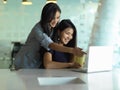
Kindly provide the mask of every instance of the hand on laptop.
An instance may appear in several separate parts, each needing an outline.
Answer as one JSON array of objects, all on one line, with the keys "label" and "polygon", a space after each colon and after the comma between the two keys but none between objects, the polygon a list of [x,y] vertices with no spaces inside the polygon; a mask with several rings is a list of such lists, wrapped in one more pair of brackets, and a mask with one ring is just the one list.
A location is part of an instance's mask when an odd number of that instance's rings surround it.
[{"label": "hand on laptop", "polygon": [[82,48],[79,48],[77,47],[73,49],[74,55],[79,56],[84,56],[82,55],[86,54],[88,53],[84,52]]}]

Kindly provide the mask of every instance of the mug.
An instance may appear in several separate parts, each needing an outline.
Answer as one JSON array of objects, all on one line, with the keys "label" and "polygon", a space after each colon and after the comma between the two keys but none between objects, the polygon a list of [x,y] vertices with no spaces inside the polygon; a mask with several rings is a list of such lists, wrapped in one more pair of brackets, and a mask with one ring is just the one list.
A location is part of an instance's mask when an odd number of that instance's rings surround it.
[{"label": "mug", "polygon": [[85,55],[81,56],[82,57],[78,56],[74,56],[74,60],[75,62],[80,64],[82,68],[84,66],[85,62]]}]

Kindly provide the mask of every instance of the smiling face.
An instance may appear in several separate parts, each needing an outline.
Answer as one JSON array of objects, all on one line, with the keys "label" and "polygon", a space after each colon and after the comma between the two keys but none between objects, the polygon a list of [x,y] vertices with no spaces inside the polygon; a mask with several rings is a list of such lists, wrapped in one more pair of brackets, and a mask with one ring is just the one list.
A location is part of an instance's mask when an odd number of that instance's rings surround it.
[{"label": "smiling face", "polygon": [[70,19],[64,19],[60,21],[57,26],[55,30],[56,30],[55,33],[54,33],[52,38],[54,42],[56,42],[62,45],[64,45],[68,47],[76,47],[76,31],[77,33],[75,25],[72,23]]},{"label": "smiling face", "polygon": [[59,21],[60,19],[60,12],[58,10],[55,15],[54,19],[51,20],[50,25],[53,29]]},{"label": "smiling face", "polygon": [[64,45],[68,44],[69,41],[73,38],[73,34],[74,32],[72,28],[69,27],[67,28],[61,32],[60,33],[60,43]]}]

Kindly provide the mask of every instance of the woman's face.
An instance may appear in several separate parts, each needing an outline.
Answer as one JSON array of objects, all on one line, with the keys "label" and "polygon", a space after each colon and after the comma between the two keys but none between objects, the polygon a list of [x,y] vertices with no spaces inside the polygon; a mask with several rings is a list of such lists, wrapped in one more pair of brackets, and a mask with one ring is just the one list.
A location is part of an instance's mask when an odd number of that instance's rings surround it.
[{"label": "woman's face", "polygon": [[54,19],[51,20],[50,25],[53,29],[59,21],[60,19],[60,12],[58,10],[55,15]]},{"label": "woman's face", "polygon": [[73,38],[73,34],[74,32],[72,28],[67,28],[60,33],[60,42],[65,45]]}]

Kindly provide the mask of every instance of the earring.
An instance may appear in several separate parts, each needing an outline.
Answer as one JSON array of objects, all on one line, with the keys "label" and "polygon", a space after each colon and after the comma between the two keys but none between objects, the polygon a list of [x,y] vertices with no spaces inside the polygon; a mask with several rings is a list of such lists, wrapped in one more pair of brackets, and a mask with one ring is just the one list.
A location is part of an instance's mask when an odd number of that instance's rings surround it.
[{"label": "earring", "polygon": [[58,41],[60,41],[60,38],[58,38]]}]

